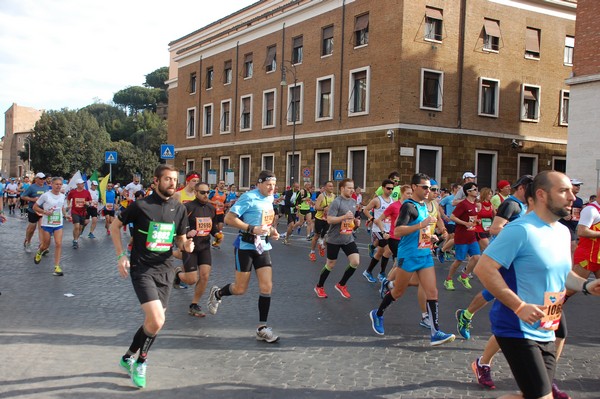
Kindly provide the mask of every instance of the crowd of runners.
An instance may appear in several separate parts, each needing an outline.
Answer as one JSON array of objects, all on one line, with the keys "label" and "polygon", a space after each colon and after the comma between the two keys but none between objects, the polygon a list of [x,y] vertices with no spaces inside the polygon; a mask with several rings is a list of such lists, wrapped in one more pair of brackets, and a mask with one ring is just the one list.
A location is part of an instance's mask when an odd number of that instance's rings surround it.
[{"label": "crowd of runners", "polygon": [[[294,245],[293,235],[304,236],[311,246],[306,261],[324,263],[313,292],[324,301],[328,296],[326,286],[342,250],[348,262],[333,288],[345,299],[351,299],[347,284],[357,271],[370,284],[379,284],[380,302],[366,317],[376,335],[385,335],[384,311],[406,293],[407,286],[416,286],[421,318],[414,321],[427,330],[431,347],[453,342],[456,336],[439,328],[439,312],[455,311],[457,333],[464,339],[470,339],[472,318],[491,301],[492,334],[481,354],[471,365],[478,384],[494,390],[491,365],[494,355],[502,349],[522,393],[510,397],[543,398],[569,398],[554,384],[554,372],[568,333],[562,304],[575,293],[600,295],[598,280],[587,280],[590,275],[600,276],[600,206],[594,197],[585,202],[577,196],[582,182],[555,171],[522,176],[513,183],[501,179],[496,188],[478,187],[476,174],[465,172],[461,181],[446,188],[421,172],[403,183],[398,172],[391,172],[373,193],[364,192],[350,179],[326,182],[316,190],[310,183],[292,185],[279,193],[275,174],[263,170],[252,188],[241,195],[221,180],[211,187],[193,170],[178,184],[178,172],[167,164],[157,167],[152,184],[144,189],[138,176],[122,188],[109,182],[100,190],[98,181],[78,179],[68,192],[63,178],[37,173],[32,182],[3,181],[0,185],[3,210],[28,219],[23,245],[25,252],[35,252],[33,263],[40,264],[54,241],[54,276],[63,276],[61,257],[64,220],[73,223],[72,249],[77,250],[88,224],[87,238],[96,239],[98,221],[103,221],[106,235],[112,236],[119,275],[130,276],[145,318],[119,362],[137,387],[146,387],[147,355],[165,321],[166,304],[172,288],[195,287],[188,314],[197,317],[205,317],[200,301],[208,287],[212,264],[211,249],[221,248],[225,223],[239,232],[233,242],[236,269],[231,283],[208,290],[206,308],[213,315],[226,297],[246,294],[253,267],[259,286],[256,340],[275,344],[280,338],[267,324],[272,293],[271,241],[281,239],[284,245]],[[438,288],[455,291],[455,281],[469,291],[475,275],[485,287],[460,309],[450,311],[438,305]],[[361,255],[355,240],[359,228],[367,231],[370,237],[369,252]],[[446,279],[438,285],[433,261],[451,262]],[[31,247],[36,230],[40,236],[38,248]],[[128,242],[121,237],[129,226]],[[0,207],[0,222],[5,220]]]}]

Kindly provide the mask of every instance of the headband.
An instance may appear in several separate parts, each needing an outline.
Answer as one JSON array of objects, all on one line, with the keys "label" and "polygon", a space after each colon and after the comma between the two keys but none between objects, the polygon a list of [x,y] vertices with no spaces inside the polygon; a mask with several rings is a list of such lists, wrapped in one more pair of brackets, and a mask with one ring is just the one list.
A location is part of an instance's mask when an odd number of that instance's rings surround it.
[{"label": "headband", "polygon": [[201,177],[197,174],[193,174],[191,175],[186,178],[186,182],[188,182],[195,178],[201,179],[199,178]]}]

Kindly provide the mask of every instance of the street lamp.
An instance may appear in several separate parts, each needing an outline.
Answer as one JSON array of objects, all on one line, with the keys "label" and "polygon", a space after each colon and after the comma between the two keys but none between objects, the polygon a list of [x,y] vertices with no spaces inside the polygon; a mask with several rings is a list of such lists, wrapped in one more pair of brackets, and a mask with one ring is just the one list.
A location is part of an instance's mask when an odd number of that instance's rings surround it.
[{"label": "street lamp", "polygon": [[27,142],[28,152],[28,171],[30,172],[32,171],[31,166],[31,135],[29,135],[23,139]]},{"label": "street lamp", "polygon": [[[296,130],[297,112],[296,103],[299,99],[296,98],[297,83],[296,68],[294,64],[289,61],[282,61],[282,80],[280,84],[283,87],[287,86],[286,75],[288,72],[291,73],[294,80],[294,90],[292,93],[292,100],[290,104],[292,113],[292,154],[290,167],[291,171],[290,176],[290,187],[294,187],[293,186],[295,179],[295,150]],[[290,64],[290,68],[283,65],[286,62]]]}]

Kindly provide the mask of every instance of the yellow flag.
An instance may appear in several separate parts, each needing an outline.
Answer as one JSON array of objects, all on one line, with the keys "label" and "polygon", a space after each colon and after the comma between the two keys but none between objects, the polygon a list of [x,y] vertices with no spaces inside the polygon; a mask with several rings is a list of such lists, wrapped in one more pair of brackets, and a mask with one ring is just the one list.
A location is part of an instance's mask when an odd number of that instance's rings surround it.
[{"label": "yellow flag", "polygon": [[99,188],[101,196],[102,202],[105,206],[106,204],[106,191],[108,182],[110,178],[110,173],[103,178],[102,179],[99,184]]}]

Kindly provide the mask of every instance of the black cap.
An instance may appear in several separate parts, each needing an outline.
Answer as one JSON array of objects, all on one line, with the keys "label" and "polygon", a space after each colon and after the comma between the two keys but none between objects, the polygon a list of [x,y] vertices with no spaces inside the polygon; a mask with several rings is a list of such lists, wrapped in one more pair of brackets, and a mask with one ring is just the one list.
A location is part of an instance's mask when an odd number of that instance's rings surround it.
[{"label": "black cap", "polygon": [[534,177],[531,175],[522,175],[512,186],[511,184],[511,188],[516,189],[520,186],[523,185],[527,186],[528,185],[533,182]]}]

